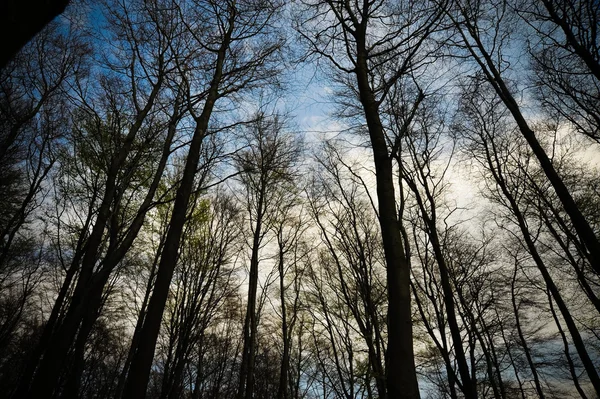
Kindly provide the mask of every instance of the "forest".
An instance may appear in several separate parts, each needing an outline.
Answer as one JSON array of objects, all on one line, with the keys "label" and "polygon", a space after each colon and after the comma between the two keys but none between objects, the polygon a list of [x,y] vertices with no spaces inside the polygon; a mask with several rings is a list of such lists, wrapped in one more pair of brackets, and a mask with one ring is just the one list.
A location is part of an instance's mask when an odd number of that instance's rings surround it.
[{"label": "forest", "polygon": [[0,398],[22,399],[187,399],[229,399],[600,398],[600,2],[593,0],[138,0],[60,0],[59,15],[0,62]]}]

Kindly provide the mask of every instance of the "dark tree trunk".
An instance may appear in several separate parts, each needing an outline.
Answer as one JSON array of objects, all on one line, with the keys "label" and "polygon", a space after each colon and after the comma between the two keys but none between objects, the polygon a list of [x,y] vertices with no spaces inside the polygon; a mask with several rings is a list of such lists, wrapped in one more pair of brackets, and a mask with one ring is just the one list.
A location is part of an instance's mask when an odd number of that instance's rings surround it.
[{"label": "dark tree trunk", "polygon": [[540,399],[546,399],[542,389],[536,366],[534,362],[528,345],[523,332],[519,314],[519,308],[516,301],[515,288],[517,273],[516,265],[511,282],[511,301],[515,318],[515,323],[520,343],[525,355],[530,369],[532,373],[537,394]]},{"label": "dark tree trunk", "polygon": [[7,64],[19,51],[22,47],[26,44],[50,22],[64,11],[69,3],[69,0],[4,0],[0,6],[0,36],[2,39],[0,47],[0,69],[4,68]]},{"label": "dark tree trunk", "polygon": [[237,397],[240,398],[251,399],[253,394],[254,386],[254,375],[256,348],[257,318],[256,311],[256,306],[258,283],[259,251],[261,245],[264,211],[265,194],[266,188],[265,183],[261,176],[261,185],[258,200],[258,205],[256,225],[254,227],[249,279],[248,298],[244,328],[244,342]]},{"label": "dark tree trunk", "polygon": [[[477,399],[477,389],[471,378],[463,346],[460,330],[458,324],[453,290],[450,281],[449,269],[446,262],[439,239],[439,236],[436,223],[436,206],[434,197],[430,192],[427,183],[427,176],[422,176],[422,180],[430,209],[428,209],[414,180],[404,173],[405,178],[417,201],[421,214],[421,216],[426,226],[426,233],[430,240],[440,275],[444,303],[447,313],[445,316],[449,326],[459,373],[462,384],[462,391],[467,399]],[[423,173],[419,171],[416,173]]]},{"label": "dark tree trunk", "polygon": [[[593,40],[589,43],[583,43],[577,38],[572,26],[567,15],[559,15],[558,11],[555,6],[558,5],[553,0],[542,0],[543,3],[547,10],[551,20],[560,27],[565,35],[567,42],[572,48],[573,50],[584,62],[596,79],[600,82],[600,64],[598,61],[598,54],[593,54],[585,44],[591,47],[593,42],[595,44]],[[584,32],[586,30],[582,24],[578,29]],[[589,5],[590,9],[595,8],[597,9],[597,5]],[[597,27],[589,26],[589,29],[597,29]],[[595,20],[591,21],[591,24],[599,22]],[[575,18],[573,15],[571,18]]]},{"label": "dark tree trunk", "polygon": [[410,286],[410,265],[405,255],[396,205],[392,160],[389,154],[377,103],[369,83],[366,51],[364,42],[357,42],[357,59],[356,74],[360,99],[365,115],[371,143],[376,173],[377,195],[381,231],[387,269],[388,307],[388,343],[386,357],[386,371],[387,391],[390,398],[420,398],[414,359]]},{"label": "dark tree trunk", "polygon": [[570,374],[573,380],[575,386],[582,399],[586,399],[588,398],[579,381],[579,374],[575,368],[575,365],[571,356],[569,347],[570,345],[567,338],[562,326],[557,315],[553,304],[553,300],[551,292],[548,289],[547,294],[548,301],[551,313],[554,320],[563,343],[565,357],[567,361],[569,369]]},{"label": "dark tree trunk", "polygon": [[277,399],[288,399],[289,393],[288,381],[290,357],[290,344],[291,338],[289,330],[287,314],[287,307],[285,301],[284,261],[284,250],[280,237],[279,250],[279,262],[278,266],[279,274],[280,296],[282,316],[282,325],[281,330],[283,342],[283,352],[280,367],[280,372],[278,389],[277,394]]},{"label": "dark tree trunk", "polygon": [[484,142],[488,165],[496,182],[505,198],[507,199],[512,212],[516,219],[527,248],[540,272],[547,287],[558,307],[570,333],[575,347],[593,386],[596,391],[600,393],[600,378],[593,362],[588,353],[582,337],[570,312],[537,249],[528,228],[524,215],[522,214],[518,204],[508,188],[502,173],[501,161],[497,157],[496,149],[492,143]]},{"label": "dark tree trunk", "polygon": [[[511,114],[521,133],[526,140],[555,191],[566,212],[569,216],[575,230],[587,249],[587,256],[593,269],[600,275],[600,243],[594,231],[580,210],[572,195],[555,169],[550,159],[527,122],[521,111],[520,107],[507,86],[492,57],[487,51],[479,36],[470,32],[477,32],[477,28],[472,26],[467,15],[465,25],[475,43],[475,45],[467,44],[468,49],[475,60],[479,65],[486,78]],[[465,43],[469,43],[465,32],[461,30]],[[482,54],[477,54],[475,48]]]}]

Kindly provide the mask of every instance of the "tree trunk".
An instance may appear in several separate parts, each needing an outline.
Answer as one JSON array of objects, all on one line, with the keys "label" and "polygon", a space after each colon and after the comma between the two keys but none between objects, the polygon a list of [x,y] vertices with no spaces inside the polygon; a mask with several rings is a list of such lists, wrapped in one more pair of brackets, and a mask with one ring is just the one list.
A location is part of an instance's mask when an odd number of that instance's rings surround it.
[{"label": "tree trunk", "polygon": [[568,364],[569,370],[575,386],[582,399],[587,399],[587,396],[581,385],[579,381],[579,376],[570,353],[568,340],[564,331],[554,308],[552,296],[549,290],[545,293],[547,293],[548,302],[549,304],[551,313],[556,325],[562,340],[564,349],[565,356]]},{"label": "tree trunk", "polygon": [[258,283],[259,249],[260,249],[263,223],[265,194],[266,188],[261,176],[261,185],[258,200],[258,205],[256,225],[254,227],[248,291],[248,300],[244,328],[244,343],[242,355],[242,359],[237,397],[239,399],[251,399],[253,394],[254,384],[254,376],[256,345],[257,322],[256,313],[256,306]]},{"label": "tree trunk", "polygon": [[141,399],[145,397],[157,340],[171,281],[177,260],[182,233],[187,216],[188,207],[193,188],[196,171],[199,162],[202,143],[207,134],[208,125],[215,103],[219,96],[219,86],[221,82],[226,52],[229,46],[233,29],[233,20],[219,49],[214,73],[204,106],[195,128],[185,165],[182,179],[177,192],[166,239],[158,270],[153,292],[148,305],[148,309],[140,335],[140,341],[132,360],[124,391],[124,397],[134,399]]},{"label": "tree trunk", "polygon": [[365,115],[372,147],[375,167],[380,226],[387,269],[388,307],[388,343],[386,357],[386,372],[387,390],[389,398],[420,398],[414,359],[410,286],[410,266],[404,251],[400,230],[400,222],[396,211],[395,189],[393,181],[392,160],[389,154],[377,103],[369,83],[365,43],[357,42],[357,59],[356,74],[360,99]]},{"label": "tree trunk", "polygon": [[421,214],[421,216],[426,225],[426,233],[430,240],[440,275],[444,303],[447,313],[445,317],[448,322],[455,353],[455,356],[462,384],[462,391],[467,399],[477,399],[477,389],[471,378],[464,350],[459,326],[457,320],[454,296],[450,280],[449,270],[442,249],[436,224],[436,214],[434,198],[430,193],[427,183],[427,177],[423,176],[423,183],[429,203],[431,209],[428,211],[419,190],[414,181],[404,173],[405,178],[417,201]]},{"label": "tree trunk", "polygon": [[[588,258],[593,269],[600,275],[600,243],[593,229],[583,215],[568,189],[556,171],[551,161],[524,117],[517,102],[506,85],[491,56],[486,50],[484,45],[476,34],[472,33],[478,31],[470,23],[467,16],[466,25],[476,45],[470,44],[464,32],[460,30],[468,49],[475,60],[480,66],[487,80],[492,86],[511,114],[520,131],[532,150],[546,176],[550,182],[570,219],[578,235],[588,250]],[[474,46],[478,49],[481,55],[476,54]]]},{"label": "tree trunk", "polygon": [[519,339],[527,360],[527,362],[532,373],[537,394],[540,399],[545,399],[545,396],[543,392],[536,367],[532,357],[531,352],[527,344],[521,325],[519,314],[519,310],[516,302],[515,287],[517,272],[517,268],[515,264],[515,268],[511,282],[511,299],[513,310],[515,317],[515,322],[518,335]]},{"label": "tree trunk", "polygon": [[512,212],[516,219],[520,230],[523,236],[526,246],[542,276],[545,283],[548,289],[552,295],[558,307],[570,333],[578,353],[586,371],[595,390],[600,393],[600,378],[594,364],[589,355],[575,322],[549,272],[537,249],[529,231],[525,219],[516,201],[508,189],[502,174],[500,160],[498,161],[494,146],[490,151],[489,143],[485,143],[487,162],[497,184],[508,201]]},{"label": "tree trunk", "polygon": [[281,242],[282,238],[279,236],[279,266],[278,264],[279,274],[280,296],[282,316],[282,325],[281,329],[283,344],[283,351],[280,368],[279,384],[277,394],[277,399],[288,399],[288,380],[290,356],[290,339],[291,337],[288,328],[287,312],[285,300],[284,262],[284,250]]}]

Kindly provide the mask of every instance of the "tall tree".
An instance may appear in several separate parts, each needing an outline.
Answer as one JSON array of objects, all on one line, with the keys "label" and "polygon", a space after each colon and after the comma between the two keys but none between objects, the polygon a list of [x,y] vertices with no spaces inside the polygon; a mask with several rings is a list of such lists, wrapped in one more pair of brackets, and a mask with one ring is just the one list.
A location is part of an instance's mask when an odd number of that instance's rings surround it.
[{"label": "tall tree", "polygon": [[600,66],[598,26],[600,19],[600,9],[597,4],[570,0],[544,0],[540,2],[525,2],[516,4],[517,11],[530,28],[523,33],[528,40],[535,82],[537,86],[536,95],[548,113],[562,121],[565,125],[590,138],[596,142],[600,142],[600,115],[596,106],[600,90]]},{"label": "tall tree", "polygon": [[[440,154],[445,151],[441,143],[445,130],[445,123],[441,106],[434,109],[435,97],[425,100],[425,94],[421,93],[410,115],[397,114],[398,104],[393,104],[391,108],[396,125],[390,130],[394,132],[398,150],[393,154],[399,164],[401,177],[405,182],[416,205],[418,217],[414,225],[422,224],[429,248],[421,251],[432,251],[439,272],[444,308],[449,329],[460,379],[460,386],[465,398],[477,398],[476,383],[472,380],[464,349],[463,343],[451,280],[451,275],[443,245],[444,228],[440,226],[443,213],[443,194],[447,185],[446,180],[446,173],[452,160],[452,149],[447,149],[445,153],[451,153],[442,161],[446,164],[436,167],[435,163],[440,161]],[[423,267],[428,267],[424,261]]]},{"label": "tall tree", "polygon": [[[124,47],[112,47],[120,55],[129,54],[133,59],[107,60],[107,73],[100,80],[99,91],[109,100],[99,106],[84,91],[80,97],[81,105],[77,114],[79,125],[75,130],[73,151],[79,151],[85,165],[103,184],[97,185],[86,216],[91,232],[84,225],[80,233],[79,242],[40,343],[38,353],[33,357],[23,377],[20,390],[29,391],[31,396],[36,397],[56,388],[75,336],[79,334],[76,344],[76,361],[82,359],[85,342],[97,317],[102,301],[104,288],[112,272],[134,241],[152,202],[170,152],[170,146],[174,131],[169,132],[164,136],[158,132],[168,129],[158,104],[167,80],[166,73],[173,55],[169,51],[169,35],[173,31],[157,30],[156,41],[162,44],[153,51],[137,56],[149,42],[142,32],[147,26],[126,24],[120,17],[135,8],[137,18],[146,20],[144,12],[151,14],[157,8],[137,4],[128,9],[105,9],[115,43],[121,43]],[[72,396],[78,396],[79,367],[75,367],[68,383]],[[145,162],[153,162],[158,154],[157,170],[148,179],[139,167]],[[128,195],[133,192],[147,187],[145,197],[139,204]],[[157,144],[157,139],[166,137],[162,151],[147,151]],[[77,277],[70,299],[66,297],[76,273]],[[130,104],[133,112],[125,111],[122,103]],[[174,105],[175,123],[179,117],[178,106]],[[134,216],[130,219],[124,210],[130,207]],[[59,321],[64,304],[67,308]],[[155,21],[149,20],[148,24],[153,26]],[[41,357],[37,371],[36,362]],[[73,178],[79,179],[78,172]]]},{"label": "tall tree", "polygon": [[498,109],[499,99],[491,99],[484,90],[478,90],[476,97],[470,93],[464,97],[462,104],[464,112],[468,117],[461,126],[465,140],[475,158],[488,172],[491,181],[496,185],[491,197],[510,212],[511,218],[523,238],[524,246],[531,256],[548,290],[559,309],[592,385],[597,392],[600,387],[600,378],[585,340],[565,299],[565,294],[560,289],[552,275],[550,269],[539,248],[537,231],[530,229],[526,212],[527,204],[520,204],[525,186],[519,182],[530,174],[531,163],[527,161],[532,154],[525,154],[525,161],[521,161],[519,151],[515,146],[519,145],[510,134],[506,109]]},{"label": "tall tree", "polygon": [[182,245],[182,252],[175,273],[172,291],[167,313],[168,349],[162,377],[161,398],[170,399],[179,397],[192,390],[191,385],[201,384],[204,375],[196,368],[196,378],[186,381],[186,370],[199,361],[194,358],[194,348],[202,346],[209,326],[218,315],[220,308],[236,287],[232,284],[234,269],[231,261],[234,253],[239,251],[239,210],[231,199],[222,194],[218,194],[212,198],[199,198],[186,225],[186,233]]},{"label": "tall tree", "polygon": [[510,113],[554,189],[581,240],[585,244],[590,262],[594,270],[600,274],[600,242],[594,230],[582,212],[569,189],[557,171],[541,142],[525,114],[519,101],[509,75],[511,70],[507,67],[510,63],[507,49],[512,39],[512,29],[516,26],[514,14],[511,13],[506,0],[484,4],[465,1],[457,1],[444,8],[446,16],[455,30],[456,39],[465,52],[473,61],[486,81],[501,100],[503,105]]},{"label": "tall tree", "polygon": [[[201,1],[178,4],[180,10],[186,9],[185,24],[197,46],[202,49],[202,57],[196,60],[203,63],[205,76],[185,76],[188,91],[189,109],[194,126],[181,181],[178,186],[168,231],[147,313],[140,334],[140,340],[132,361],[124,392],[127,398],[141,398],[145,397],[157,338],[179,249],[182,234],[194,185],[202,144],[206,137],[210,135],[209,123],[217,101],[232,101],[245,90],[250,90],[268,82],[276,72],[278,64],[276,56],[282,44],[280,35],[274,32],[273,19],[281,6],[278,2],[249,1]],[[198,113],[198,100],[202,104]]]},{"label": "tall tree", "polygon": [[237,168],[241,171],[240,178],[246,199],[245,204],[251,229],[250,260],[247,309],[244,325],[244,341],[238,393],[237,397],[249,399],[253,397],[258,322],[257,305],[257,296],[261,250],[264,245],[264,239],[272,225],[272,219],[276,210],[285,205],[281,203],[281,192],[293,190],[294,179],[297,175],[295,169],[300,153],[300,142],[284,130],[285,126],[279,116],[271,117],[259,113],[254,124],[250,126],[245,138],[247,148],[236,155]]},{"label": "tall tree", "polygon": [[385,296],[384,258],[375,220],[375,211],[367,199],[366,185],[358,171],[360,166],[347,163],[333,141],[325,145],[324,154],[319,157],[319,169],[312,194],[308,199],[312,216],[320,234],[319,261],[317,265],[327,277],[323,285],[324,292],[320,295],[323,313],[327,313],[330,307],[339,307],[347,309],[333,311],[332,319],[348,314],[352,317],[342,322],[348,323],[352,330],[356,330],[356,346],[364,345],[367,355],[364,366],[359,368],[360,362],[356,366],[357,377],[364,378],[364,385],[369,397],[387,397],[385,365],[385,344],[386,328],[384,320],[386,307]]},{"label": "tall tree", "polygon": [[354,2],[328,0],[324,1],[302,1],[303,10],[296,28],[308,44],[308,53],[326,61],[338,71],[336,78],[341,82],[351,106],[348,111],[352,116],[361,115],[366,124],[372,150],[376,176],[379,219],[387,268],[388,310],[388,341],[386,357],[386,384],[389,397],[404,398],[418,398],[419,392],[414,361],[412,330],[410,288],[410,268],[400,231],[400,216],[398,215],[394,182],[392,148],[381,115],[381,104],[385,102],[391,88],[399,81],[416,72],[429,53],[428,38],[437,25],[440,9],[433,3],[394,2],[374,1]]}]

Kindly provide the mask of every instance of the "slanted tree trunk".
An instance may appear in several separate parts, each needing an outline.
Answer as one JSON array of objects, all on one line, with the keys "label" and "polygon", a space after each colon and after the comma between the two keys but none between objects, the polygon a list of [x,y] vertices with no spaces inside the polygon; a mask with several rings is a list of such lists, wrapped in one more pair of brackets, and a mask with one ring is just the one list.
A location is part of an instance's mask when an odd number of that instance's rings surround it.
[{"label": "slanted tree trunk", "polygon": [[[471,379],[464,349],[456,312],[455,307],[454,293],[450,281],[449,269],[440,243],[437,225],[437,215],[435,199],[429,187],[428,178],[422,168],[415,172],[420,174],[423,188],[429,205],[426,204],[414,179],[411,178],[407,172],[403,173],[406,181],[416,199],[423,220],[426,226],[426,234],[428,235],[440,275],[443,296],[443,300],[447,314],[445,317],[448,323],[455,353],[455,356],[462,385],[462,390],[466,398],[471,399],[477,399],[477,387]],[[416,153],[414,158],[417,159]]]},{"label": "slanted tree trunk", "polygon": [[574,364],[569,348],[570,344],[565,333],[557,314],[555,310],[553,302],[554,302],[551,292],[548,289],[546,292],[551,313],[563,343],[564,352],[572,379],[575,387],[577,391],[580,395],[582,399],[587,399],[588,397],[581,385],[579,379],[580,378]]},{"label": "slanted tree trunk", "polygon": [[68,0],[22,0],[18,1],[9,0],[1,2],[0,11],[0,35],[3,39],[0,48],[0,69],[4,68],[7,64],[19,51],[22,47],[26,44],[50,22],[59,15],[63,13],[70,1]]},{"label": "slanted tree trunk", "polygon": [[[593,269],[600,275],[600,242],[591,226],[582,213],[569,190],[564,183],[544,149],[523,114],[519,105],[505,81],[492,55],[488,50],[479,35],[480,29],[466,12],[477,12],[477,10],[469,10],[461,9],[461,23],[448,13],[463,40],[465,47],[479,66],[487,81],[492,87],[510,113],[539,163],[546,176],[550,182],[570,219],[575,230],[587,249],[586,254]],[[500,53],[497,49],[495,53]]]},{"label": "slanted tree trunk", "polygon": [[590,356],[588,353],[582,337],[572,316],[558,289],[551,276],[545,263],[541,257],[536,247],[526,222],[525,217],[522,213],[518,204],[508,187],[502,169],[502,164],[493,141],[486,137],[482,137],[485,148],[485,154],[489,169],[497,185],[508,202],[525,242],[526,247],[531,255],[547,287],[558,307],[570,333],[575,347],[593,386],[596,391],[600,393],[600,377]]},{"label": "slanted tree trunk", "polygon": [[216,101],[219,97],[219,88],[223,74],[223,67],[234,26],[235,13],[231,12],[229,25],[219,49],[213,75],[202,112],[197,120],[185,165],[182,179],[177,191],[166,239],[158,269],[153,291],[140,335],[139,344],[133,357],[124,391],[124,396],[133,399],[141,399],[145,398],[156,343],[173,273],[177,260],[183,227],[187,218],[188,207],[194,184],[194,179],[199,161],[202,142],[207,135],[208,124]]}]

